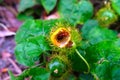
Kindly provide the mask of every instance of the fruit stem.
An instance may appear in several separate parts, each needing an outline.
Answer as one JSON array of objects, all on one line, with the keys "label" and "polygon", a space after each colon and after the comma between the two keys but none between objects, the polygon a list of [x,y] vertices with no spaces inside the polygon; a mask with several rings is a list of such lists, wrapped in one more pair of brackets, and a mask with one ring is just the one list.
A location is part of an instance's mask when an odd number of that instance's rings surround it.
[{"label": "fruit stem", "polygon": [[84,61],[88,68],[88,71],[84,73],[89,73],[90,71],[90,67],[88,63],[85,59],[79,52],[76,48],[75,50],[76,52],[83,61]]}]

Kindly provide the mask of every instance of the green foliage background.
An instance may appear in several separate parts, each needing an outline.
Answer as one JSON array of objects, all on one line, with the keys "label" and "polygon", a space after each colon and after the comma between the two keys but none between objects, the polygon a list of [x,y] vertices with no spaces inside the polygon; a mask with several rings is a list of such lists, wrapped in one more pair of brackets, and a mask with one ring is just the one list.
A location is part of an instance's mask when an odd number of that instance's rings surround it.
[{"label": "green foliage background", "polygon": [[[120,80],[120,40],[117,35],[118,35],[118,32],[110,29],[108,27],[116,21],[118,20],[120,13],[120,9],[119,11],[120,5],[120,0],[111,0],[109,1],[110,5],[109,4],[110,11],[106,9],[106,6],[105,6],[97,12],[99,13],[94,13],[94,8],[92,3],[88,0],[36,0],[21,0],[19,5],[19,9],[18,9],[20,13],[18,17],[27,10],[30,9],[36,5],[38,5],[42,6],[45,10],[47,14],[49,14],[55,9],[57,10],[60,15],[60,19],[48,20],[35,20],[30,18],[24,22],[24,23],[17,32],[15,38],[17,46],[16,46],[15,50],[15,54],[17,61],[21,64],[25,66],[28,66],[29,68],[25,70],[22,74],[17,77],[15,77],[10,71],[9,73],[11,77],[11,80],[22,80],[26,77],[32,76],[32,80],[48,80],[50,79],[61,80],[64,78],[52,77],[52,79],[51,79],[51,75],[50,71],[46,68],[44,67],[47,65],[46,58],[43,58],[43,61],[41,57],[42,56],[47,57],[47,58],[52,56],[51,55],[52,50],[51,45],[49,42],[49,38],[51,29],[55,28],[57,23],[69,24],[69,25],[74,27],[79,31],[81,36],[82,36],[82,39],[76,48],[81,56],[86,60],[90,67],[90,69],[89,73],[85,73],[86,69],[87,69],[86,65],[83,60],[83,59],[78,56],[75,51],[73,51],[73,55],[69,57],[69,54],[67,57],[72,60],[71,61],[71,65],[72,69],[67,75],[64,79],[67,80]],[[78,24],[83,26],[82,27],[81,29],[77,29],[76,27]],[[26,14],[21,16],[24,18],[28,17],[31,15],[26,16]],[[37,62],[41,64],[36,65]],[[104,16],[103,19],[101,16]],[[106,19],[104,19],[105,16]]]}]

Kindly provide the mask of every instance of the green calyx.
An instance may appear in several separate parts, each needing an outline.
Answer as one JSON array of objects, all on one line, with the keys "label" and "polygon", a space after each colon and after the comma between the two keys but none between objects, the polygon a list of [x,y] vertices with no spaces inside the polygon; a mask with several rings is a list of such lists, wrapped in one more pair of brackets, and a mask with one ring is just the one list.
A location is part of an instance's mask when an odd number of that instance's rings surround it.
[{"label": "green calyx", "polygon": [[70,64],[70,63],[67,58],[66,56],[62,55],[54,54],[51,58],[51,59],[47,66],[51,74],[51,77],[63,77],[64,75],[65,74],[71,70],[71,68],[69,68]]},{"label": "green calyx", "polygon": [[70,25],[66,23],[62,24],[63,23],[57,23],[56,26],[51,29],[50,36],[49,35],[50,40],[48,41],[50,41],[50,45],[52,46],[53,51],[59,52],[62,53],[72,53],[76,48],[76,47],[80,45],[81,37],[80,33],[75,27],[71,27]]},{"label": "green calyx", "polygon": [[55,77],[59,77],[63,75],[66,71],[67,66],[64,62],[57,58],[53,58],[55,59],[52,59],[48,65],[48,67],[51,73],[51,76]]},{"label": "green calyx", "polygon": [[116,21],[117,21],[117,16],[114,11],[109,7],[111,6],[107,6],[107,7],[102,8],[97,12],[96,17],[96,18],[101,26],[105,27],[109,27],[109,25],[110,25]]}]

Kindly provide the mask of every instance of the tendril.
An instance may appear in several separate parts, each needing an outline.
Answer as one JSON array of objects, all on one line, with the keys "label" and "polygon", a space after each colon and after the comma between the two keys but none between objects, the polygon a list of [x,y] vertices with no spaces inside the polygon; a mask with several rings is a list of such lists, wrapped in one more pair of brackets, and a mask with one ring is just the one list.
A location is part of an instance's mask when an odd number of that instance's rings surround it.
[{"label": "tendril", "polygon": [[76,48],[75,50],[76,52],[79,56],[85,63],[87,65],[88,71],[86,72],[83,73],[89,73],[90,71],[90,67],[88,63],[85,59],[79,52]]}]

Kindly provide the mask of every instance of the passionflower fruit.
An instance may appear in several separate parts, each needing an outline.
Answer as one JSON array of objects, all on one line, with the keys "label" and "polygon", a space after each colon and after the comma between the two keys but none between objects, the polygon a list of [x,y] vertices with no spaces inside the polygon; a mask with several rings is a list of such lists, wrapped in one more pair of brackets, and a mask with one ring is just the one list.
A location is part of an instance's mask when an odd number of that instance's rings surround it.
[{"label": "passionflower fruit", "polygon": [[49,36],[48,39],[50,43],[50,45],[53,51],[58,52],[61,54],[65,54],[63,53],[68,54],[69,53],[70,54],[74,52],[75,52],[76,47],[82,45],[80,44],[81,40],[81,35],[79,31],[74,26],[73,28],[70,24],[64,23],[59,23],[61,22],[57,23],[56,24],[55,26],[51,28],[51,31]]},{"label": "passionflower fruit", "polygon": [[66,70],[66,68],[67,68],[65,63],[59,59],[57,58],[53,59],[52,59],[48,65],[48,67],[50,71],[52,76],[57,77],[63,76],[61,75],[64,74]]},{"label": "passionflower fruit", "polygon": [[[50,60],[47,65],[48,66],[46,66],[49,71],[50,71],[52,80],[54,79],[52,78],[63,78],[67,76],[70,71],[71,73],[71,63],[68,58],[67,56],[59,54],[53,53],[51,57],[50,56]],[[54,80],[58,80],[60,79],[56,79]],[[62,79],[61,79],[59,80],[64,80]]]},{"label": "passionflower fruit", "polygon": [[58,28],[56,31],[51,34],[51,37],[50,37],[53,44],[61,48],[66,47],[66,45],[70,42],[71,38],[71,35],[68,29],[66,28]]},{"label": "passionflower fruit", "polygon": [[96,18],[101,26],[106,27],[108,27],[116,21],[117,21],[117,17],[118,17],[114,11],[113,11],[109,5],[107,5],[107,6],[102,8],[97,12],[96,17]]}]

